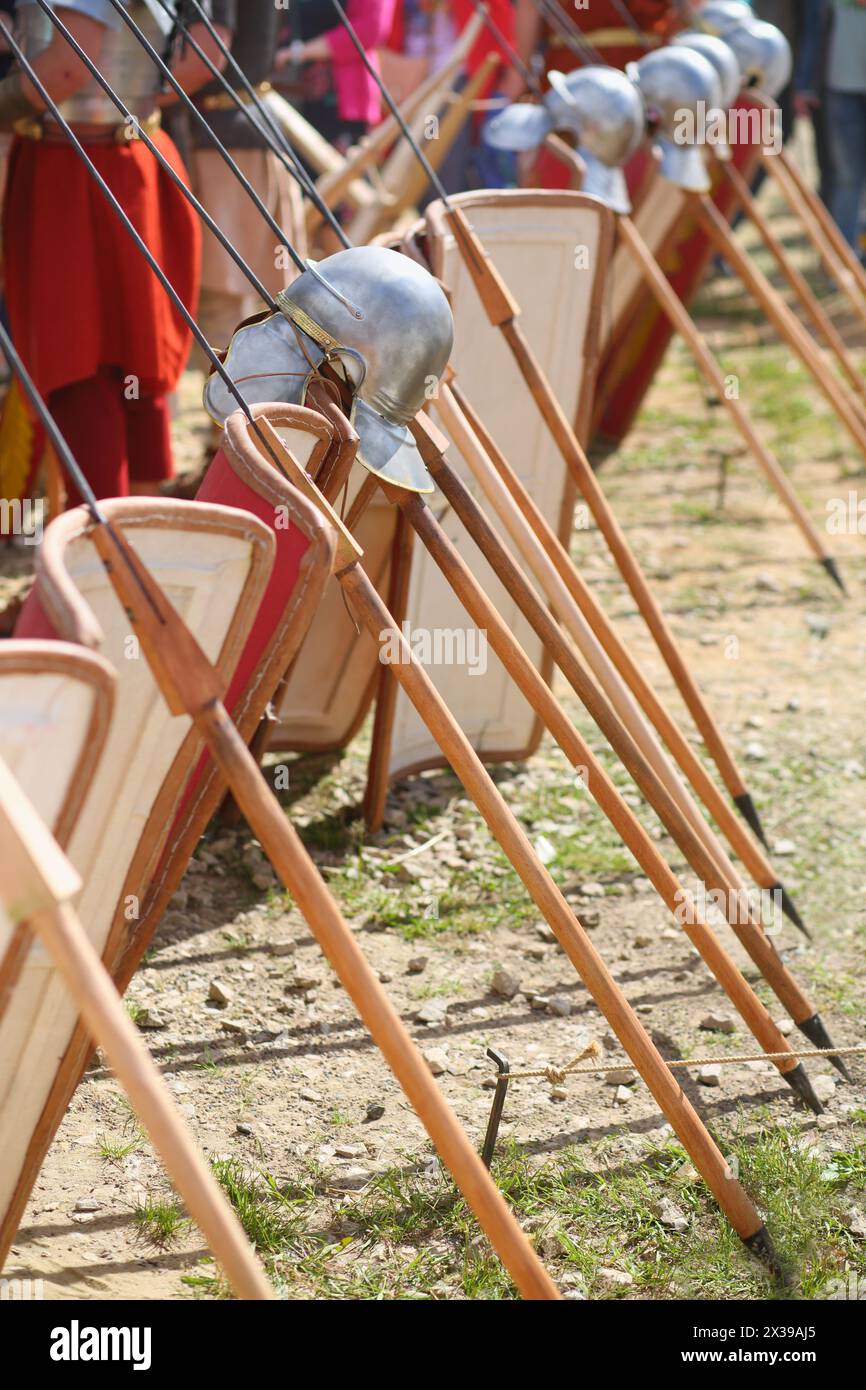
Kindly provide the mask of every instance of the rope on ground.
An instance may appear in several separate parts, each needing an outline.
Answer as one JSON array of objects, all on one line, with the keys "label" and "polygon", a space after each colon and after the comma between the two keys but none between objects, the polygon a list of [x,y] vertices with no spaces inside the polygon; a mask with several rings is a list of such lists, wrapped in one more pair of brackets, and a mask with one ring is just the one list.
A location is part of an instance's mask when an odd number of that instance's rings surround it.
[{"label": "rope on ground", "polygon": [[[763,1052],[747,1054],[709,1056],[666,1061],[666,1065],[672,1069],[678,1069],[708,1065],[728,1065],[758,1061],[772,1061],[790,1058],[802,1059],[821,1058],[866,1054],[866,1044],[824,1049],[796,1050],[790,1049],[779,1052]],[[631,1061],[612,1062],[583,1066],[579,1064],[591,1057],[598,1057],[600,1050],[598,1042],[594,1041],[562,1068],[551,1065],[537,1069],[500,1072],[499,1076],[510,1081],[518,1079],[533,1078],[547,1079],[551,1084],[561,1084],[570,1076],[606,1073],[632,1066]]]}]

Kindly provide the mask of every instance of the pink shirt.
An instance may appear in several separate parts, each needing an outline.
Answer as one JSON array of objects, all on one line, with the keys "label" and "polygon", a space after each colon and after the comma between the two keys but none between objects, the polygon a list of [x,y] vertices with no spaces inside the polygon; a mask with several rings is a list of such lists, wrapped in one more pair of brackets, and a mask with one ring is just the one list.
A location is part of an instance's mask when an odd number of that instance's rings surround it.
[{"label": "pink shirt", "polygon": [[[339,116],[344,120],[359,121],[371,126],[379,122],[382,112],[381,98],[373,78],[368,74],[345,29],[339,24],[324,35],[329,47],[333,69]],[[378,68],[377,50],[384,45],[392,29],[397,0],[349,0],[344,6],[348,17],[373,64]]]}]

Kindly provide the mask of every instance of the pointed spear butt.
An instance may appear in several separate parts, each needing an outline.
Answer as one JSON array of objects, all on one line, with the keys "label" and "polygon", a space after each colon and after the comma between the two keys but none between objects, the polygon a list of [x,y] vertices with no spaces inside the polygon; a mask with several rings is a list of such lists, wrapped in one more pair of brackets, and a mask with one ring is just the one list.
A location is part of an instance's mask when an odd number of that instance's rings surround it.
[{"label": "pointed spear butt", "polygon": [[734,797],[734,803],[741,814],[765,848],[769,848],[758,814],[751,796],[747,791]]},{"label": "pointed spear butt", "polygon": [[797,909],[783,884],[780,880],[769,891],[773,894],[779,893],[782,912],[811,943],[812,936],[802,919]]},{"label": "pointed spear butt", "polygon": [[820,563],[840,590],[845,597],[849,597],[848,592],[837,567],[835,560],[831,557],[822,557]]},{"label": "pointed spear butt", "polygon": [[790,1272],[783,1263],[764,1224],[751,1237],[743,1237],[743,1242],[747,1249],[759,1259],[776,1279],[786,1285],[791,1284],[791,1277]]},{"label": "pointed spear butt", "polygon": [[[829,1049],[835,1046],[819,1014],[815,1014],[798,1025],[799,1029],[815,1047]],[[851,1077],[844,1060],[840,1057],[832,1057],[828,1059],[840,1073],[846,1081],[851,1081]]]},{"label": "pointed spear butt", "polygon": [[817,1116],[823,1113],[823,1106],[815,1093],[810,1079],[802,1062],[792,1070],[782,1074],[786,1082],[790,1085],[792,1089]]}]

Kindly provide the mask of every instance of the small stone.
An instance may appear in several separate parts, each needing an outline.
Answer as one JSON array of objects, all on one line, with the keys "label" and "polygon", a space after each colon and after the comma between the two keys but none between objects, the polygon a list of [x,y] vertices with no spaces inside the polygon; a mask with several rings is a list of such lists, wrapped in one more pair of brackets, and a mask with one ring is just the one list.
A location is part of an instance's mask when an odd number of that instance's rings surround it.
[{"label": "small stone", "polygon": [[866,1240],[866,1217],[857,1207],[851,1207],[845,1218],[845,1226],[849,1233],[857,1239],[862,1240]]},{"label": "small stone", "polygon": [[322,1099],[321,1094],[310,1088],[302,1088],[299,1093],[299,1099],[312,1103],[320,1103]]},{"label": "small stone", "polygon": [[633,1277],[627,1272],[601,1266],[596,1273],[596,1280],[601,1287],[610,1291],[631,1286],[634,1282]]},{"label": "small stone", "polygon": [[620,1068],[609,1071],[605,1074],[604,1083],[611,1086],[631,1086],[636,1080],[636,1072],[630,1068]]},{"label": "small stone", "polygon": [[101,1203],[93,1197],[81,1197],[75,1201],[74,1210],[77,1213],[92,1213],[100,1210]]},{"label": "small stone", "polygon": [[541,994],[533,994],[529,996],[530,1009],[537,1011],[544,1011],[548,1008],[550,1001],[548,996]]},{"label": "small stone", "polygon": [[776,1026],[783,1036],[789,1036],[794,1030],[795,1026],[794,1021],[790,1016],[786,1015],[785,1017],[775,1020]]},{"label": "small stone", "polygon": [[776,579],[769,575],[765,574],[761,574],[756,577],[755,584],[755,588],[760,591],[775,593],[779,593],[782,591],[781,586]]},{"label": "small stone", "polygon": [[512,999],[520,990],[520,980],[508,971],[500,967],[494,973],[490,985],[491,992],[503,998]]},{"label": "small stone", "polygon": [[297,949],[297,945],[294,941],[287,940],[270,942],[269,949],[270,954],[279,957],[284,957],[289,956],[295,953]]},{"label": "small stone", "polygon": [[330,1180],[332,1186],[341,1190],[357,1190],[364,1187],[369,1183],[373,1176],[371,1171],[360,1166],[349,1166],[334,1173]]},{"label": "small stone", "polygon": [[241,1135],[248,1137],[251,1137],[254,1133],[252,1125],[246,1122],[238,1122],[236,1125],[236,1132]]},{"label": "small stone", "polygon": [[447,1009],[445,1004],[438,1000],[427,1000],[415,1014],[417,1022],[429,1026],[441,1026],[445,1021]]},{"label": "small stone", "polygon": [[554,933],[547,922],[535,923],[534,929],[538,937],[542,942],[549,943],[554,942],[556,938]]},{"label": "small stone", "polygon": [[242,1021],[229,1018],[225,1018],[220,1021],[220,1026],[221,1030],[236,1036],[246,1037],[247,1031],[246,1025]]},{"label": "small stone", "polygon": [[636,936],[633,940],[633,946],[638,949],[643,949],[654,945],[654,939],[650,934],[642,933]]},{"label": "small stone", "polygon": [[547,1011],[553,1015],[559,1017],[567,1017],[571,1014],[573,1005],[570,999],[561,995],[556,995],[548,998],[547,1005]]},{"label": "small stone", "polygon": [[385,1107],[380,1103],[376,1102],[372,1102],[367,1105],[365,1113],[365,1120],[368,1122],[373,1122],[382,1118],[385,1113]]},{"label": "small stone", "polygon": [[208,1000],[216,1004],[221,1007],[225,1007],[232,1002],[234,997],[233,993],[225,983],[216,979],[211,981],[208,991]]},{"label": "small stone", "polygon": [[322,982],[320,977],[310,974],[304,974],[300,972],[296,972],[287,978],[284,986],[285,992],[296,992],[307,993],[314,990],[320,986]]},{"label": "small stone", "polygon": [[411,957],[407,964],[407,973],[411,975],[418,975],[424,972],[428,963],[428,958],[424,956]]},{"label": "small stone", "polygon": [[806,613],[805,618],[806,624],[810,632],[820,640],[824,639],[828,634],[831,625],[829,619],[822,614],[810,613]]},{"label": "small stone", "polygon": [[750,761],[757,762],[765,760],[767,756],[766,748],[760,743],[755,740],[746,744],[745,749],[745,755]]},{"label": "small stone", "polygon": [[589,882],[581,885],[578,891],[581,896],[593,898],[601,898],[605,897],[605,888],[601,883],[595,882]]},{"label": "small stone", "polygon": [[836,1083],[833,1077],[828,1074],[820,1074],[812,1078],[813,1090],[821,1103],[825,1104],[831,1100],[836,1091]]},{"label": "small stone", "polygon": [[165,1029],[168,1025],[167,1021],[157,1010],[145,1007],[141,1011],[136,1018],[136,1023],[139,1028],[145,1030],[151,1030],[155,1031]]},{"label": "small stone", "polygon": [[684,1233],[689,1228],[689,1221],[685,1214],[669,1199],[665,1198],[660,1202],[658,1210],[659,1220],[664,1227],[679,1233]]},{"label": "small stone", "polygon": [[801,703],[798,697],[790,697],[786,704],[786,709],[791,712],[798,712],[801,708]]},{"label": "small stone", "polygon": [[600,924],[600,914],[595,911],[581,911],[579,915],[579,919],[584,928],[588,931],[596,929]]},{"label": "small stone", "polygon": [[718,1064],[709,1064],[699,1068],[698,1079],[699,1083],[708,1087],[719,1087],[721,1083],[721,1066]]},{"label": "small stone", "polygon": [[736,1023],[732,1015],[710,1013],[703,1018],[699,1025],[701,1030],[732,1034],[736,1032]]},{"label": "small stone", "polygon": [[566,1101],[568,1094],[566,1087],[559,1085],[555,1085],[551,1087],[550,1096],[551,1100],[558,1102]]},{"label": "small stone", "polygon": [[356,1159],[366,1157],[367,1153],[366,1145],[362,1144],[353,1144],[345,1143],[334,1145],[334,1153],[336,1157],[346,1159]]},{"label": "small stone", "polygon": [[451,1062],[445,1049],[437,1049],[425,1049],[422,1054],[433,1076],[439,1076],[448,1072],[451,1067]]},{"label": "small stone", "polygon": [[676,1169],[672,1175],[672,1180],[676,1183],[683,1186],[695,1184],[700,1181],[700,1176],[697,1170],[686,1160]]},{"label": "small stone", "polygon": [[631,1101],[633,1097],[632,1091],[627,1087],[621,1085],[616,1088],[614,1095],[614,1103],[618,1105],[627,1103]]},{"label": "small stone", "polygon": [[558,852],[556,848],[548,838],[543,835],[539,835],[534,843],[534,848],[537,856],[543,865],[551,864],[555,859]]},{"label": "small stone", "polygon": [[775,855],[784,857],[794,855],[797,848],[795,842],[789,839],[778,839],[773,844],[773,851]]}]

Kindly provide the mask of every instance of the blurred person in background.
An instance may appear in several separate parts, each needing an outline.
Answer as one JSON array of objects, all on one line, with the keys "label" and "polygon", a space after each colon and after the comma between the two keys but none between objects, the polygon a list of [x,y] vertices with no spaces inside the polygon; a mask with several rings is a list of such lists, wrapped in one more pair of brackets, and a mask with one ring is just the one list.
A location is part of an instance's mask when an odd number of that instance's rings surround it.
[{"label": "blurred person in background", "polygon": [[[27,76],[15,65],[0,82],[0,131],[14,132],[3,211],[3,237],[6,297],[14,341],[98,497],[156,492],[173,471],[168,397],[180,381],[192,336],[108,202],[97,191],[87,170]],[[136,119],[133,125],[126,121],[34,0],[17,0],[15,23],[21,46],[39,78],[191,313],[196,311],[201,240],[197,216],[137,133],[145,128],[169,165],[184,180],[187,174],[175,145],[161,128],[162,76],[108,0],[66,0],[52,4],[78,43],[114,86]],[[208,79],[207,68],[190,49],[177,46],[171,19],[144,0],[125,0],[126,9],[171,64],[182,87],[191,92]],[[192,25],[197,40],[216,61],[217,53],[201,23]],[[66,480],[70,503],[79,501],[70,479]]]},{"label": "blurred person in background", "polygon": [[[459,93],[491,52],[498,53],[502,60],[479,95],[480,110],[471,114],[438,171],[440,179],[450,194],[471,188],[499,188],[515,186],[517,167],[515,156],[486,146],[482,137],[483,127],[508,101],[515,86],[511,78],[512,66],[505,47],[500,44],[488,26],[484,24],[452,86]],[[398,9],[387,50],[403,55],[412,65],[417,84],[446,66],[458,37],[478,11],[471,0],[406,0]],[[486,7],[492,20],[508,44],[515,45],[514,8],[511,0],[486,0]]]},{"label": "blurred person in background", "polygon": [[828,206],[848,242],[862,255],[860,207],[866,192],[866,0],[827,0],[826,11],[817,5],[809,8],[806,39],[796,73],[799,112],[814,115],[819,101],[825,117],[831,163],[831,185],[827,195]]},{"label": "blurred person in background", "polygon": [[805,0],[800,45],[793,79],[794,95],[794,110],[797,116],[812,122],[819,173],[819,195],[828,208],[832,210],[834,195],[834,164],[828,117],[827,78],[829,43],[832,30],[833,6],[830,0]]},{"label": "blurred person in background", "polygon": [[[304,117],[333,145],[343,153],[380,121],[382,114],[381,98],[375,82],[366,69],[330,0],[297,0],[291,7],[288,30],[292,40],[277,51],[276,65],[279,70],[292,66],[300,69],[301,97],[299,108]],[[345,0],[344,9],[372,63],[378,68],[378,51],[384,44],[393,26],[398,0]]]},{"label": "blurred person in background", "polygon": [[[267,290],[276,295],[297,273],[281,244],[198,123],[183,107],[174,108],[172,130],[187,156],[194,192]],[[300,190],[285,164],[273,153],[264,134],[235,103],[223,84],[215,79],[196,91],[196,106],[276,220],[302,255],[306,253],[304,222]],[[253,88],[265,98],[275,63],[281,17],[272,0],[211,0],[211,14],[220,36]],[[265,307],[243,273],[211,233],[203,229],[199,323],[210,344],[224,349],[238,324]],[[230,64],[224,76],[251,114],[256,112]],[[196,364],[205,366],[204,355],[194,348]]]}]

